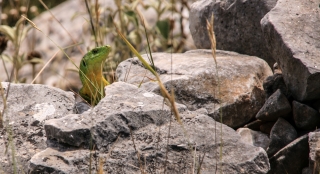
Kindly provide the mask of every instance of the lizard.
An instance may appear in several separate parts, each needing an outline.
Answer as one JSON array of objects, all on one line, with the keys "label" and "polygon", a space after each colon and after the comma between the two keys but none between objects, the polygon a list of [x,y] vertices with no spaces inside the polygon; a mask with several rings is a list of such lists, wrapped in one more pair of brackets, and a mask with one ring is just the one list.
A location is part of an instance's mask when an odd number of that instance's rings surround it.
[{"label": "lizard", "polygon": [[106,61],[107,57],[111,50],[111,47],[108,45],[105,46],[97,47],[91,50],[85,54],[80,63],[79,73],[80,79],[83,85],[79,92],[80,96],[84,99],[90,104],[95,105],[105,96],[104,89],[105,86],[110,84],[109,83],[104,77],[102,73],[102,71],[103,63]]}]

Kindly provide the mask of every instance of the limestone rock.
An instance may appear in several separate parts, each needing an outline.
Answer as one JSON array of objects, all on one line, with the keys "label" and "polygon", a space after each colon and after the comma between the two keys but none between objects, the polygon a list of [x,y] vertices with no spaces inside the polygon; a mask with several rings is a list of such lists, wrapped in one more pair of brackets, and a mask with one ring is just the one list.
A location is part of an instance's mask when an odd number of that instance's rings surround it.
[{"label": "limestone rock", "polygon": [[212,47],[208,35],[206,19],[210,21],[210,19],[213,12],[215,18],[214,23],[214,30],[216,37],[218,49],[233,51],[243,54],[251,55],[259,57],[267,61],[271,68],[275,62],[267,49],[260,25],[260,21],[266,13],[268,13],[276,4],[277,0],[264,0],[260,1],[252,0],[248,0],[244,1],[240,0],[228,0],[224,1],[208,0],[199,0],[192,4],[190,12],[190,30],[196,47],[200,49],[207,49]]},{"label": "limestone rock", "polygon": [[[218,75],[215,66],[210,50],[194,50],[182,54],[154,53],[153,55],[154,63],[162,81],[168,90],[174,89],[176,101],[187,106],[189,110],[196,110],[200,108],[206,108],[210,116],[219,121],[220,119],[219,109],[222,109],[223,123],[231,127],[239,127],[251,120],[262,106],[265,100],[265,95],[262,86],[263,80],[273,73],[265,61],[258,58],[225,51],[217,51]],[[118,80],[133,84],[138,86],[141,82],[141,88],[160,94],[158,84],[154,79],[153,75],[145,69],[137,58],[131,58],[119,64],[116,74]],[[145,60],[148,61],[147,55],[142,55]],[[170,65],[172,62],[172,70]]]},{"label": "limestone rock", "polygon": [[[189,173],[193,170],[193,159],[203,159],[200,172],[207,173],[216,170],[226,173],[242,173],[248,171],[252,173],[267,173],[270,168],[266,152],[261,148],[246,144],[240,141],[240,136],[231,128],[215,121],[210,117],[204,114],[207,110],[188,111],[182,104],[177,104],[182,121],[183,127],[174,119],[170,123],[171,113],[168,106],[163,103],[163,98],[156,94],[149,92],[130,84],[122,82],[117,82],[105,87],[107,95],[96,107],[81,114],[69,115],[59,119],[48,120],[44,126],[49,140],[48,146],[52,146],[34,156],[31,160],[29,173],[43,173],[47,171],[59,173],[87,173],[90,161],[88,157],[90,140],[95,149],[93,157],[95,164],[91,166],[91,171],[97,171],[96,161],[103,158],[102,169],[111,173],[141,173],[139,166],[152,173],[161,173],[165,170],[169,173]],[[220,147],[222,148],[222,162],[219,158]],[[223,146],[219,145],[222,137]],[[171,135],[168,137],[169,126]],[[137,152],[141,157],[139,161]]]},{"label": "limestone rock", "polygon": [[270,174],[278,174],[282,173],[295,174],[301,174],[303,169],[304,168],[308,166],[308,160],[309,156],[308,155],[309,151],[308,142],[308,135],[305,135],[298,138],[283,148],[273,156],[270,158],[270,162],[271,170],[267,173]]},{"label": "limestone rock", "polygon": [[293,101],[292,105],[293,109],[293,114],[295,123],[298,128],[305,130],[315,130],[316,128],[320,123],[320,113],[316,110],[304,104],[300,103],[296,101]]},{"label": "limestone rock", "polygon": [[266,150],[269,145],[270,141],[269,136],[261,132],[248,129],[249,128],[240,128],[236,130],[241,137],[241,141],[244,143],[250,144],[257,147],[261,147]]},{"label": "limestone rock", "polygon": [[293,1],[283,0],[278,0],[276,5],[261,21],[264,38],[266,39],[268,48],[271,53],[273,58],[277,61],[282,71],[284,80],[288,88],[296,100],[303,102],[306,101],[320,99],[320,60],[318,57],[320,54],[320,41],[319,37],[320,27],[318,22],[320,19],[319,2],[315,1],[291,0]]},{"label": "limestone rock", "polygon": [[285,120],[283,118],[279,118],[273,127],[270,134],[270,144],[267,150],[268,156],[270,157],[272,156],[282,148],[297,138],[297,133],[293,126]]},{"label": "limestone rock", "polygon": [[[45,128],[48,139],[56,139],[64,143],[74,146],[88,146],[91,140],[92,135],[92,142],[97,149],[108,149],[109,143],[115,140],[119,134],[130,135],[130,129],[134,130],[149,124],[154,124],[159,125],[163,124],[169,120],[171,113],[169,107],[165,105],[163,107],[163,98],[151,92],[146,91],[133,85],[122,82],[116,82],[105,88],[107,96],[100,101],[98,105],[91,110],[80,115],[78,114],[69,115],[59,119],[52,119],[45,122]],[[185,106],[177,104],[179,110],[184,110]]]},{"label": "limestone rock", "polygon": [[[53,118],[59,118],[72,113],[75,100],[73,93],[64,91],[56,88],[43,85],[15,84],[11,83],[9,88],[9,83],[5,82],[1,82],[1,85],[5,93],[9,90],[8,98],[6,103],[7,109],[3,112],[3,101],[1,96],[0,99],[0,106],[1,110],[4,114],[4,129],[0,129],[1,138],[0,139],[0,149],[7,149],[9,141],[9,125],[11,128],[12,133],[14,136],[13,141],[15,150],[15,154],[18,165],[19,163],[18,170],[22,173],[27,173],[28,160],[36,153],[46,148],[46,135],[43,126],[44,121]],[[0,160],[0,170],[6,173],[13,173],[12,169],[11,158],[12,153],[10,147],[8,150],[8,155],[2,154]]]},{"label": "limestone rock", "polygon": [[[152,127],[145,127],[135,132],[134,137],[142,156],[147,159],[147,165],[150,164],[149,171],[157,171],[156,166],[161,174],[164,168],[163,165],[167,147],[169,148],[167,170],[168,173],[192,173],[191,167],[193,158],[188,146],[186,135],[184,135],[182,127],[175,122],[173,122],[171,129],[170,141],[168,147],[166,144],[166,140],[168,128],[168,123],[157,130]],[[248,172],[253,173],[267,173],[269,166],[265,151],[261,148],[245,144],[240,141],[240,136],[232,129],[222,124],[223,140],[222,157],[222,173],[244,173]],[[197,149],[197,159],[202,156],[204,151],[207,151],[201,168],[201,173],[215,173],[216,168],[216,159],[217,161],[220,148],[219,144],[219,140],[221,133],[219,129],[220,123],[217,123],[216,129],[214,126],[215,122],[212,118],[200,114],[184,123],[186,131],[188,135],[191,146]],[[110,161],[114,160],[109,166],[113,165],[115,169],[122,166],[118,164],[126,163],[138,165],[137,160],[135,155],[133,160],[131,155],[135,152],[131,142],[132,141],[120,141],[114,145],[113,153],[118,154],[124,157],[122,159],[115,157],[106,161]],[[125,166],[126,173],[130,173],[133,169],[129,166]],[[218,169],[217,174],[220,170],[219,161],[218,160]],[[218,136],[215,140],[214,132]],[[156,136],[159,136],[159,142],[157,140]]]},{"label": "limestone rock", "polygon": [[284,117],[288,115],[291,111],[291,107],[289,102],[285,96],[281,92],[279,88],[276,92],[269,97],[263,106],[259,111],[256,116],[257,119],[265,121],[275,121],[280,117]]}]

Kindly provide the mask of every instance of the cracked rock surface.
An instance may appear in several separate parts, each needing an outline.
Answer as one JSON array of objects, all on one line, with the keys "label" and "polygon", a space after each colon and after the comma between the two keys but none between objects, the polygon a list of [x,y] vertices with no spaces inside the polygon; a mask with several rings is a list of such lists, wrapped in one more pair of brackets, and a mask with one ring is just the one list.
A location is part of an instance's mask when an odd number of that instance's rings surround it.
[{"label": "cracked rock surface", "polygon": [[[45,127],[48,138],[51,143],[47,149],[34,156],[31,160],[29,172],[34,173],[38,172],[85,173],[92,171],[97,171],[99,159],[104,161],[99,168],[112,173],[141,173],[140,168],[150,173],[162,172],[165,170],[170,173],[191,173],[194,157],[198,160],[204,158],[200,170],[204,173],[210,173],[216,169],[221,170],[225,173],[244,173],[248,171],[252,173],[266,173],[269,169],[269,164],[266,152],[262,148],[242,143],[238,134],[231,128],[216,122],[210,117],[206,115],[204,109],[196,111],[188,111],[184,105],[177,104],[180,114],[183,126],[174,120],[168,107],[163,101],[162,97],[154,93],[124,82],[117,82],[105,87],[107,96],[94,108],[82,114],[67,115],[66,117],[46,121]],[[91,160],[96,162],[89,168],[90,157],[88,158],[90,140],[95,148]],[[219,155],[221,146],[223,159],[219,162]],[[223,147],[220,143],[222,134]],[[170,133],[168,138],[169,127]],[[89,131],[91,131],[91,139]]]},{"label": "cracked rock surface", "polygon": [[[217,56],[218,68],[217,70],[210,50],[195,50],[184,53],[169,54],[167,53],[153,53],[154,63],[162,81],[169,91],[173,86],[175,94],[175,98],[177,102],[186,105],[189,110],[196,110],[202,108],[207,109],[210,116],[219,121],[220,119],[219,109],[221,108],[223,113],[223,123],[234,128],[244,125],[251,120],[263,105],[265,101],[265,94],[262,87],[264,79],[273,73],[266,62],[259,58],[226,51],[217,51]],[[131,58],[119,64],[116,73],[118,80],[137,85],[141,84],[141,88],[160,94],[158,83],[153,79],[153,75],[145,69],[137,58]],[[141,55],[147,62],[148,60],[147,55]]]},{"label": "cracked rock surface", "polygon": [[[13,173],[12,167],[14,162],[12,160],[12,145],[8,146],[10,142],[10,132],[12,131],[15,154],[15,163],[20,165],[18,168],[25,171],[18,171],[22,173],[27,173],[28,162],[33,155],[46,148],[46,134],[43,127],[45,120],[62,117],[73,112],[74,103],[75,101],[73,93],[64,91],[60,89],[43,85],[15,84],[4,82],[0,82],[5,94],[6,94],[9,89],[9,92],[6,104],[8,108],[3,112],[3,101],[1,97],[0,102],[0,111],[4,113],[4,129],[0,129],[1,138],[0,139],[0,149],[2,149],[2,153],[0,160],[0,166],[2,170],[6,171],[6,173]],[[5,154],[6,148],[8,153]]]}]

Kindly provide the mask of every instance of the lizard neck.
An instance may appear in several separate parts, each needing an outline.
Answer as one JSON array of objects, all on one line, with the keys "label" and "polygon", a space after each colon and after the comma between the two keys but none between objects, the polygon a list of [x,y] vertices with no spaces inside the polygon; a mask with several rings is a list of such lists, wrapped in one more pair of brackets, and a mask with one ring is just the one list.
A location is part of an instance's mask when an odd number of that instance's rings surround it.
[{"label": "lizard neck", "polygon": [[[83,83],[83,89],[84,87],[86,91],[89,88],[94,91],[97,89],[101,91],[103,90],[103,87],[109,84],[103,76],[102,73],[101,67],[97,68],[94,68],[90,70],[85,74],[87,77],[88,78],[82,77],[81,80],[82,78],[85,83]],[[92,85],[92,83],[95,86],[94,88]]]}]

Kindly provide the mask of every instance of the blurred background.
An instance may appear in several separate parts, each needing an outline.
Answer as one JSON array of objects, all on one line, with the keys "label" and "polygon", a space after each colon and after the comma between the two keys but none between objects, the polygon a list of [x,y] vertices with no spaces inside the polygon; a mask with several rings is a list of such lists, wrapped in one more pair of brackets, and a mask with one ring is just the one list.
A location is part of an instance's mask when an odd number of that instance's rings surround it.
[{"label": "blurred background", "polygon": [[[104,74],[110,82],[116,81],[114,73],[118,64],[122,61],[133,56],[131,52],[126,45],[116,33],[116,25],[137,50],[143,53],[149,52],[147,40],[152,52],[171,52],[175,53],[184,52],[195,48],[190,34],[188,21],[190,6],[194,0],[89,0],[55,0],[57,1],[45,0],[41,1],[35,0],[0,0],[1,8],[0,45],[0,81],[9,81],[19,83],[39,83],[54,86],[66,90],[72,90],[77,92],[81,85],[78,74],[77,66],[85,53],[89,50],[97,46],[110,45],[112,50],[104,66]],[[35,24],[33,26],[24,18],[20,16],[23,15]]]}]

